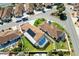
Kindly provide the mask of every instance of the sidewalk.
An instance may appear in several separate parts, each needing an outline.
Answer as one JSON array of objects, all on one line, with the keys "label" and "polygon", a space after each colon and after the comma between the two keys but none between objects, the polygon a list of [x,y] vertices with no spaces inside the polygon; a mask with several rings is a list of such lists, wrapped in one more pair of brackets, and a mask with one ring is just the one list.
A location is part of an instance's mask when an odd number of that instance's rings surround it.
[{"label": "sidewalk", "polygon": [[71,52],[72,52],[70,45],[68,38],[68,37],[69,36],[65,35],[67,37],[65,37],[67,41],[70,53],[70,57],[71,56]]}]

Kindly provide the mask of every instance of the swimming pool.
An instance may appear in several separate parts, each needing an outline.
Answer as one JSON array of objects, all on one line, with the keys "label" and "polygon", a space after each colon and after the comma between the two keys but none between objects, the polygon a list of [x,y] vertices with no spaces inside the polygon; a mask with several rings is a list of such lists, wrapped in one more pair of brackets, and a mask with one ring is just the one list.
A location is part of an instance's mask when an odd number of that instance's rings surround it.
[{"label": "swimming pool", "polygon": [[46,42],[45,38],[41,38],[43,39],[40,39],[39,43],[37,44],[42,45]]}]

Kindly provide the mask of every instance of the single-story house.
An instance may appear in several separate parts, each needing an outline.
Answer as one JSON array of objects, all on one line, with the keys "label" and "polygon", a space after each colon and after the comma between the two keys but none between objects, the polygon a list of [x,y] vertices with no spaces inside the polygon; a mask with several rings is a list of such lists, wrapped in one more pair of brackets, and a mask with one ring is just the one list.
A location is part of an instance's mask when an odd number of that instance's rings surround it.
[{"label": "single-story house", "polygon": [[34,45],[40,48],[43,48],[48,42],[47,38],[45,37],[45,33],[43,32],[38,28],[28,23],[23,24],[21,25],[21,29],[23,32],[25,37],[28,38],[29,41]]},{"label": "single-story house", "polygon": [[12,44],[13,43],[17,42],[21,37],[21,35],[19,31],[18,30],[12,31],[14,30],[5,30],[3,33],[1,30],[0,35],[0,48],[3,48],[7,47],[7,46]]},{"label": "single-story house", "polygon": [[28,14],[33,14],[34,12],[34,3],[28,3],[24,4],[25,8],[25,12]]},{"label": "single-story house", "polygon": [[64,40],[65,38],[65,33],[52,24],[51,23],[49,20],[48,22],[45,22],[42,26],[41,24],[40,29],[53,38],[57,40],[56,41]]},{"label": "single-story house", "polygon": [[17,3],[15,6],[14,14],[16,18],[19,18],[23,16],[24,8],[24,4]]},{"label": "single-story house", "polygon": [[42,11],[43,9],[43,4],[41,3],[35,3],[35,10],[38,11]]},{"label": "single-story house", "polygon": [[3,21],[7,20],[11,20],[11,19],[13,12],[13,7],[5,7],[4,10],[3,15],[2,13],[1,18]]},{"label": "single-story house", "polygon": [[4,8],[0,8],[0,20],[4,11]]}]

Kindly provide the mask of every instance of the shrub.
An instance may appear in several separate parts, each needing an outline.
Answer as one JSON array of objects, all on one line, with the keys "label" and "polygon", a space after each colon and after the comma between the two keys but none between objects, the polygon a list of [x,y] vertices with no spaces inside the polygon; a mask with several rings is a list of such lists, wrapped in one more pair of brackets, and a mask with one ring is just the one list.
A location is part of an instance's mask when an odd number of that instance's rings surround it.
[{"label": "shrub", "polygon": [[36,26],[40,25],[44,20],[45,22],[45,19],[44,18],[40,18],[36,20],[34,24]]},{"label": "shrub", "polygon": [[64,52],[60,51],[58,53],[59,56],[63,56],[64,54]]},{"label": "shrub", "polygon": [[65,8],[64,4],[61,3],[57,5],[57,10],[60,12],[58,13],[62,13],[65,9]]}]

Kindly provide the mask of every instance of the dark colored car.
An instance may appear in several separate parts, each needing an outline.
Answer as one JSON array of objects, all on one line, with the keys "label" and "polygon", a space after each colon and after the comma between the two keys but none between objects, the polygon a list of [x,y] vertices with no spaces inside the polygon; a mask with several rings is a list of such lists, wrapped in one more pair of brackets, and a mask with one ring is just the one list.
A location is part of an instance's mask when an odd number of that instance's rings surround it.
[{"label": "dark colored car", "polygon": [[3,22],[0,22],[0,25],[3,25]]},{"label": "dark colored car", "polygon": [[45,8],[50,9],[52,9],[52,7],[53,6],[49,5]]},{"label": "dark colored car", "polygon": [[27,18],[22,18],[23,21],[27,21],[29,19]]},{"label": "dark colored car", "polygon": [[43,10],[42,12],[44,13],[47,12]]},{"label": "dark colored car", "polygon": [[17,20],[16,23],[23,21],[21,20]]}]

